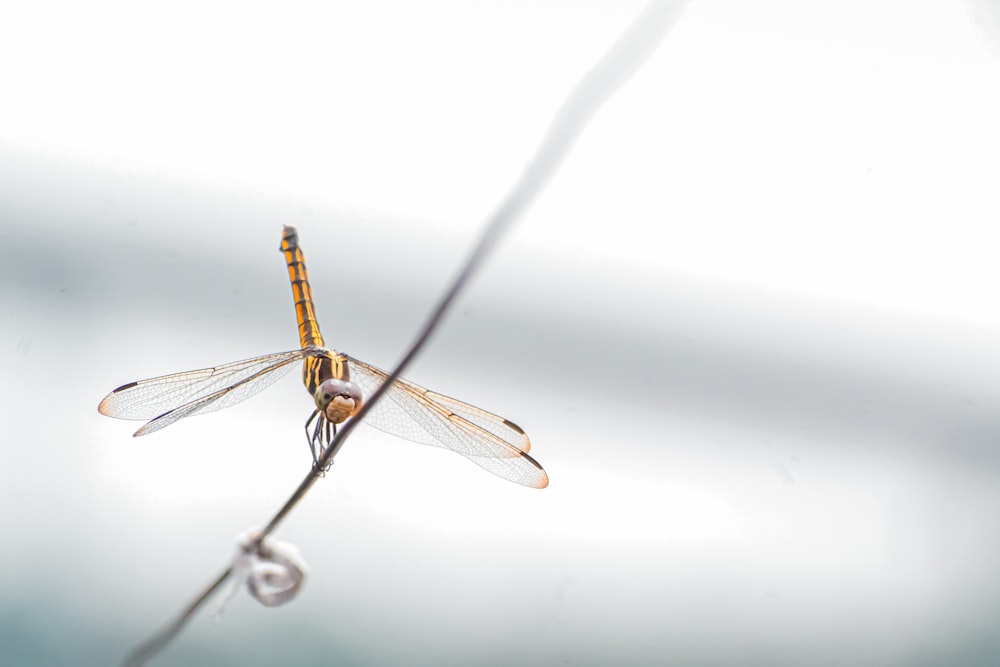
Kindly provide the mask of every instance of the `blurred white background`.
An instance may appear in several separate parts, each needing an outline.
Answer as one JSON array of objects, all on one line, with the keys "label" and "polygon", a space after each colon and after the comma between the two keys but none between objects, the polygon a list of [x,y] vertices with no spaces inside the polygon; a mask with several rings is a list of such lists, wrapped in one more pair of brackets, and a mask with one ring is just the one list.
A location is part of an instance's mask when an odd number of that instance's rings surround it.
[{"label": "blurred white background", "polygon": [[[271,611],[239,595],[217,624],[202,613],[155,664],[535,665],[682,664],[987,664],[1000,660],[1000,488],[1000,311],[996,300],[1000,165],[1000,12],[992,2],[744,2],[695,0],[652,59],[600,113],[553,183],[497,252],[408,376],[414,381],[502,414],[525,427],[552,482],[543,492],[510,485],[453,454],[360,430],[277,537],[297,543],[312,567],[307,589],[293,604]],[[282,223],[298,227],[328,343],[384,368],[394,364],[492,208],[519,172],[563,97],[642,7],[634,2],[175,3],[161,7],[99,0],[91,3],[39,2],[7,7],[0,28],[0,382],[6,427],[0,446],[0,493],[5,527],[0,559],[0,662],[6,665],[109,664],[172,616],[225,565],[236,534],[265,522],[306,472],[309,461],[301,430],[312,402],[294,376],[244,404],[133,441],[134,424],[102,418],[95,409],[104,393],[127,381],[293,348],[298,342],[287,278],[278,248]]]}]

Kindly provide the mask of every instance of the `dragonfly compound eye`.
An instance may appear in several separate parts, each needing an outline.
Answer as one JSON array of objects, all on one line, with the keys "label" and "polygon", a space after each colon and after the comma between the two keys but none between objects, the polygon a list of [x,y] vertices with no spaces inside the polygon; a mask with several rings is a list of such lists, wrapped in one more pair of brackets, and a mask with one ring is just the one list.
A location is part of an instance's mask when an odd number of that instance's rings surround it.
[{"label": "dragonfly compound eye", "polygon": [[316,392],[316,400],[317,406],[328,420],[334,423],[341,423],[354,414],[360,409],[363,401],[361,389],[355,383],[338,379],[328,379],[321,383]]}]

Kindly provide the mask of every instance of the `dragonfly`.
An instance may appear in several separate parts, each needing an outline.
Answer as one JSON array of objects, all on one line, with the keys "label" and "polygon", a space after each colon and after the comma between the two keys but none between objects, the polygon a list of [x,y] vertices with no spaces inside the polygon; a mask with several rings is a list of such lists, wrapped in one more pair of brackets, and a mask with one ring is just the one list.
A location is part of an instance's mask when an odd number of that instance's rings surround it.
[{"label": "dragonfly", "polygon": [[[317,321],[305,260],[295,227],[284,226],[280,248],[285,258],[294,299],[301,348],[251,358],[214,367],[166,375],[127,383],[110,392],[99,404],[99,413],[115,418],[147,421],[133,435],[144,436],[191,416],[231,407],[266,389],[302,361],[302,381],[316,404],[304,426],[314,465],[327,447],[331,446],[338,426],[358,413],[365,399],[389,379],[388,372],[326,346]],[[454,451],[501,478],[529,487],[544,488],[549,483],[545,470],[529,453],[530,441],[523,429],[504,418],[399,377],[366,415],[363,423],[404,439]]]}]

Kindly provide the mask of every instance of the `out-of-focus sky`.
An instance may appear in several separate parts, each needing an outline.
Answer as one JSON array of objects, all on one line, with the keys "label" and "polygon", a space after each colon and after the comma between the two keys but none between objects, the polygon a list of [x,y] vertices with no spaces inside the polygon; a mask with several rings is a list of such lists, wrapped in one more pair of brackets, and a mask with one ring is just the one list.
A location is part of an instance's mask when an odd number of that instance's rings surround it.
[{"label": "out-of-focus sky", "polygon": [[[552,184],[506,239],[409,375],[416,382],[500,413],[525,427],[552,483],[544,492],[510,485],[451,453],[360,430],[277,537],[297,543],[312,569],[297,601],[273,611],[237,595],[217,624],[202,613],[155,664],[691,664],[983,664],[997,661],[1000,606],[1000,391],[999,224],[1000,12],[992,2],[744,2],[694,0],[651,60],[600,112]],[[294,376],[244,404],[134,441],[135,424],[101,418],[95,407],[106,391],[127,381],[296,347],[290,288],[277,247],[283,223],[296,225],[309,265],[320,321],[329,344],[384,368],[396,361],[487,215],[518,174],[564,96],[642,7],[632,2],[176,3],[164,7],[102,1],[25,3],[5,9],[0,29],[0,386],[6,427],[0,442],[0,492],[5,528],[0,558],[0,663],[14,665],[109,664],[167,619],[223,567],[238,533],[264,522],[296,485],[309,464],[301,429],[311,401]]]}]

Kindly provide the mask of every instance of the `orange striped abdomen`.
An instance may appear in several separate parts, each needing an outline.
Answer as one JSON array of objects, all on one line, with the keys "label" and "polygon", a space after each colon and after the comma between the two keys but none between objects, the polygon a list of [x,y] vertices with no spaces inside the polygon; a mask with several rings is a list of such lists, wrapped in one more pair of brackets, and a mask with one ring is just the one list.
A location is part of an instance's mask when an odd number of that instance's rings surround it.
[{"label": "orange striped abdomen", "polygon": [[303,348],[313,345],[324,347],[325,345],[315,314],[313,300],[303,253],[299,247],[296,228],[285,225],[280,250],[284,254],[291,284],[299,329],[300,343]]},{"label": "orange striped abdomen", "polygon": [[[298,245],[297,233],[294,227],[285,225],[280,248],[285,257],[291,283],[299,328],[300,343],[303,348],[311,346],[326,347],[315,314],[313,300],[303,253]],[[309,357],[303,363],[303,381],[308,391],[317,401],[318,408],[325,411],[325,404],[321,406],[316,392],[324,382],[331,379],[349,381],[349,370],[344,356],[332,351],[328,353]],[[337,419],[330,419],[336,423],[342,422],[346,415]],[[356,402],[360,407],[360,393]]]}]

